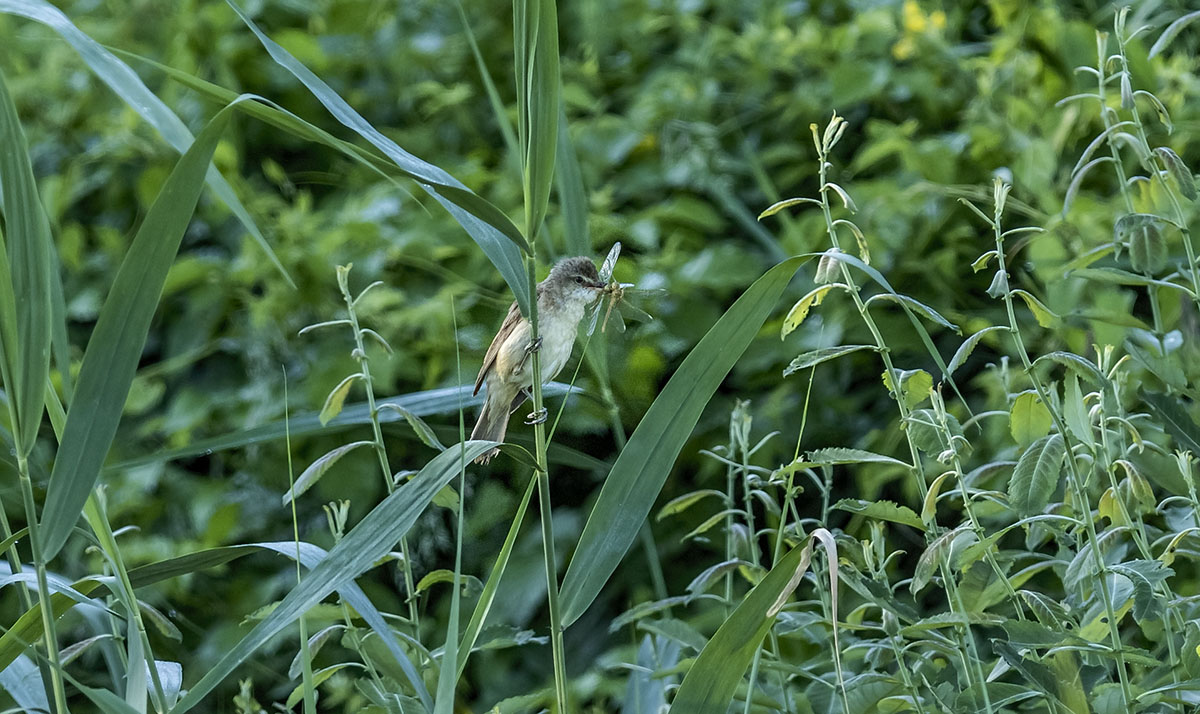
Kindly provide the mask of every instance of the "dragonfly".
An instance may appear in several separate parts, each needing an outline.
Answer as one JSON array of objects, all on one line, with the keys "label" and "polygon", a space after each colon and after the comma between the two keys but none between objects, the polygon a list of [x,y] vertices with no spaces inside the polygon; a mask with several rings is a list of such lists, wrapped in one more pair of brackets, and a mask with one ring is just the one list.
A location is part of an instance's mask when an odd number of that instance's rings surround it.
[{"label": "dragonfly", "polygon": [[610,320],[617,332],[625,332],[625,323],[621,316],[622,312],[631,319],[645,322],[653,320],[652,316],[631,304],[626,298],[633,295],[646,296],[665,293],[665,290],[656,290],[636,289],[633,283],[619,283],[613,279],[613,273],[621,248],[621,242],[615,242],[599,270],[599,279],[606,284],[601,298],[592,309],[592,313],[587,333],[590,337],[599,323],[601,333],[605,332]]}]

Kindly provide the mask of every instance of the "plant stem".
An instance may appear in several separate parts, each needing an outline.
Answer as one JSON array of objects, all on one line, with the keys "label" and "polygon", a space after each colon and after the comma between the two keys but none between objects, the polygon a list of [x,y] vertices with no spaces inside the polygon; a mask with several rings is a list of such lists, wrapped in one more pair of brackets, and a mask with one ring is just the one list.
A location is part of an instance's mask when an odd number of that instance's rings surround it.
[{"label": "plant stem", "polygon": [[68,709],[55,628],[53,603],[48,585],[45,562],[42,557],[39,528],[27,457],[17,449],[18,472],[29,531],[30,548],[35,569],[43,630],[44,643],[49,661],[52,686],[56,711],[60,714],[68,714]]}]

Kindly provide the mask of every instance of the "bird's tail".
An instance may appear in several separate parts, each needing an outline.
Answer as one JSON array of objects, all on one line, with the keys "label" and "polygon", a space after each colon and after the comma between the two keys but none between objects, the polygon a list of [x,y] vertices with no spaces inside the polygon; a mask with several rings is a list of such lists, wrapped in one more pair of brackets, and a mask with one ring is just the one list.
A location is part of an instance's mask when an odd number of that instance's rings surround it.
[{"label": "bird's tail", "polygon": [[[471,440],[503,441],[505,435],[510,414],[508,400],[504,399],[489,385],[487,394],[482,411],[471,435]],[[499,453],[499,449],[492,449],[477,458],[475,463],[486,464]]]}]

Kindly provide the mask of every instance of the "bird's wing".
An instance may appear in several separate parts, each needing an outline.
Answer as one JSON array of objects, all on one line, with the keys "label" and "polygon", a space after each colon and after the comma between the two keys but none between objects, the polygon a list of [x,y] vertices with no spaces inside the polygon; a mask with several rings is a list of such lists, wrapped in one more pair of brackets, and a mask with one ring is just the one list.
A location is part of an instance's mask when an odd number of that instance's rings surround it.
[{"label": "bird's wing", "polygon": [[478,394],[489,372],[495,363],[501,347],[522,319],[518,304],[514,300],[502,324],[486,353],[483,364],[476,381],[473,394]]}]

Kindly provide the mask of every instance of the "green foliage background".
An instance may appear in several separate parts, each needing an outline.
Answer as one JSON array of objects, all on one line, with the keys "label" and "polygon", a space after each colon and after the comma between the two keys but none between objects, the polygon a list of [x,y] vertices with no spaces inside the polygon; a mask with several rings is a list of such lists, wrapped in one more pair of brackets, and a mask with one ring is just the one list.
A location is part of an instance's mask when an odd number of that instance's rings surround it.
[{"label": "green foliage background", "polygon": [[[1092,103],[1055,103],[1095,84],[1073,68],[1096,65],[1096,30],[1112,30],[1114,7],[1101,2],[656,2],[593,0],[559,5],[564,107],[587,193],[588,228],[597,261],[617,239],[624,245],[617,278],[669,293],[642,305],[657,318],[622,335],[597,334],[587,348],[606,354],[610,383],[585,364],[554,441],[551,477],[558,555],[568,559],[619,442],[601,393],[611,384],[620,425],[630,433],[681,360],[746,287],[785,256],[827,248],[822,212],[806,205],[757,222],[767,205],[819,189],[809,126],[838,113],[851,125],[835,151],[834,179],[852,193],[874,266],[896,287],[962,327],[962,335],[930,325],[935,346],[947,360],[969,333],[1006,322],[1002,303],[986,295],[992,272],[970,269],[993,238],[959,198],[989,210],[994,176],[1013,184],[1005,226],[1038,225],[1048,232],[1010,242],[1010,278],[1063,318],[1050,330],[1021,315],[1031,354],[1065,350],[1096,359],[1092,345],[1121,345],[1152,325],[1145,291],[1064,277],[1064,263],[1113,240],[1113,223],[1124,211],[1111,170],[1090,173],[1066,215],[1062,206],[1078,156],[1103,127]],[[110,521],[130,567],[214,546],[292,539],[291,513],[278,500],[288,489],[288,451],[279,440],[159,462],[174,449],[320,409],[327,393],[352,369],[349,341],[334,330],[298,336],[302,326],[343,316],[333,266],[354,263],[353,286],[383,281],[359,307],[359,317],[396,348],[370,352],[377,393],[391,396],[471,382],[512,294],[489,262],[445,211],[414,188],[410,194],[336,153],[240,115],[218,145],[214,162],[237,191],[297,287],[291,287],[225,207],[205,191],[171,272],[102,482]],[[519,221],[521,175],[489,102],[455,3],[324,0],[315,4],[261,0],[244,6],[259,26],[398,144],[453,175]],[[75,370],[121,259],[178,155],[80,62],[75,52],[44,26],[0,13],[0,67],[14,96],[61,263]],[[753,442],[778,431],[751,461],[769,470],[792,461],[798,448],[852,447],[906,459],[904,434],[875,353],[861,352],[821,366],[806,400],[807,373],[780,377],[792,357],[815,348],[872,341],[848,297],[831,297],[783,342],[778,337],[789,304],[813,287],[807,268],[709,404],[657,502],[725,484],[726,466],[700,452],[730,442],[730,413],[744,399]],[[224,2],[66,2],[62,9],[90,37],[234,90],[261,95],[342,138],[352,139],[302,86],[276,63]],[[182,662],[186,682],[193,682],[295,583],[291,562],[262,553],[139,592],[180,629],[151,633],[159,658]],[[593,712],[618,710],[644,629],[609,625],[631,606],[661,598],[640,544],[631,551],[594,606],[565,635],[574,696]],[[1200,165],[1200,35],[1192,25],[1160,57],[1146,57],[1158,29],[1130,44],[1132,86],[1154,92],[1170,113],[1174,132],[1147,116],[1152,145],[1168,145],[1190,166]],[[504,458],[467,473],[463,571],[484,579],[522,494],[524,470]],[[540,690],[551,680],[549,646],[535,642],[477,653],[458,689],[459,706],[475,711]],[[322,503],[348,499],[353,523],[385,496],[368,449],[348,454],[298,504],[300,538],[328,547],[333,544]],[[710,504],[650,523],[667,594],[677,594],[726,552],[722,528],[682,538],[718,510]],[[539,533],[527,523],[491,617],[516,641],[547,634]],[[1182,344],[1169,367],[1142,359],[1126,364],[1125,385],[1191,396],[1197,344],[1195,307],[1167,290],[1160,334],[1178,328]],[[1001,335],[990,335],[954,377],[974,413],[1005,410],[1025,384]],[[517,121],[509,8],[469,1],[462,10],[513,123]],[[896,501],[919,512],[925,494],[903,468],[869,464],[837,469],[825,505],[843,498]],[[260,702],[284,701],[298,681],[286,674],[297,645],[277,637],[238,672]],[[454,564],[453,512],[433,506],[408,535],[417,577]],[[196,132],[219,107],[145,64],[129,61],[147,83]],[[901,311],[883,306],[875,315],[899,368],[939,372]],[[1163,449],[1133,460],[1159,495],[1187,493],[1161,429],[1138,422]],[[1021,451],[1002,417],[971,434],[975,464],[1016,460]],[[435,454],[401,421],[384,430],[393,467],[418,470]],[[404,611],[400,570],[391,563],[358,580],[378,608]],[[338,444],[365,437],[362,427],[291,440],[296,472]],[[925,546],[917,529],[887,525],[896,573],[910,575]],[[322,711],[353,711],[365,701],[348,670],[322,685]],[[421,596],[426,643],[442,642],[450,589],[442,583]],[[85,538],[74,538],[51,568],[71,578],[103,569]],[[1161,27],[1190,9],[1185,1],[1137,4],[1128,24]],[[849,542],[883,537],[867,517],[834,510],[826,524]],[[827,627],[812,630],[792,646],[795,663],[828,661]],[[70,669],[86,685],[110,687],[106,660],[97,647]],[[540,256],[566,253],[564,215],[552,199]],[[693,632],[713,633],[724,610],[693,605],[673,611]],[[232,678],[209,700],[219,712],[250,706]],[[31,460],[35,488],[44,488],[54,454],[44,439]],[[1171,582],[1181,598],[1196,594],[1196,569],[1179,559]],[[453,409],[426,418],[447,444],[458,440]],[[5,511],[22,514],[15,475],[0,473]],[[800,516],[820,520],[822,495],[806,481]],[[12,587],[0,594],[5,624],[21,612]],[[943,611],[943,601],[919,595],[912,604],[925,615]],[[341,616],[325,605],[310,613],[311,629]],[[1169,513],[1157,534],[1187,527],[1186,515]],[[1035,533],[1028,552],[1056,555]],[[73,614],[60,623],[60,635],[83,628]],[[530,431],[513,423],[514,441],[531,445]],[[950,410],[966,421],[965,408],[943,389]],[[1185,666],[1200,672],[1191,639]],[[1007,475],[978,486],[1003,491]]]}]

